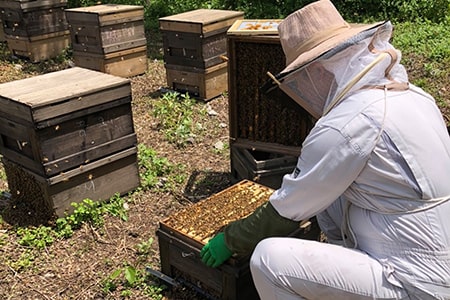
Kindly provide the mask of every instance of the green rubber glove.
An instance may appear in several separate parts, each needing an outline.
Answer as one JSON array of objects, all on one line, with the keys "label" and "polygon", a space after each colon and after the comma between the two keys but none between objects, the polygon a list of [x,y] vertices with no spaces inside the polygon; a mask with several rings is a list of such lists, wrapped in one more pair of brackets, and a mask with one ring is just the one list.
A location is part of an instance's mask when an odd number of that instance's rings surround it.
[{"label": "green rubber glove", "polygon": [[226,246],[225,241],[225,237],[223,232],[219,233],[206,244],[201,250],[200,255],[202,260],[207,266],[215,268],[219,266],[232,256],[231,250]]}]

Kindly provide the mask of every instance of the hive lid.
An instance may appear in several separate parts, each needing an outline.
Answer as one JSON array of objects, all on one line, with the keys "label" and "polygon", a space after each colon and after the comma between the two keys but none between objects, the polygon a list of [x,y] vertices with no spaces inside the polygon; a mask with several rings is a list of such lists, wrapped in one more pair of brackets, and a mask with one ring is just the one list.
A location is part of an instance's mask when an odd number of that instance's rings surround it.
[{"label": "hive lid", "polygon": [[228,29],[233,24],[235,20],[243,18],[245,12],[228,10],[208,9],[199,9],[190,11],[170,16],[160,18],[159,20],[160,30],[206,33],[207,32],[224,28]]},{"label": "hive lid", "polygon": [[30,121],[41,121],[78,110],[109,102],[115,99],[131,96],[131,88],[129,79],[124,78],[88,69],[78,67],[74,67],[60,71],[53,72],[28,78],[0,84],[0,111],[6,112],[17,111],[28,111],[31,115],[23,115],[17,116],[26,119],[32,118]]},{"label": "hive lid", "polygon": [[67,6],[67,0],[0,0],[0,7],[5,8],[17,9],[21,9],[25,11],[28,10],[37,9],[41,9],[51,7]]},{"label": "hive lid", "polygon": [[244,19],[242,20],[236,20],[230,28],[228,29],[227,34],[231,35],[235,34],[236,35],[278,35],[278,26],[282,19]]},{"label": "hive lid", "polygon": [[67,9],[64,11],[69,12],[76,12],[91,13],[101,15],[112,14],[120,12],[132,11],[137,10],[143,10],[143,6],[134,5],[114,4],[99,4],[101,5],[96,5],[92,6],[82,7]]}]

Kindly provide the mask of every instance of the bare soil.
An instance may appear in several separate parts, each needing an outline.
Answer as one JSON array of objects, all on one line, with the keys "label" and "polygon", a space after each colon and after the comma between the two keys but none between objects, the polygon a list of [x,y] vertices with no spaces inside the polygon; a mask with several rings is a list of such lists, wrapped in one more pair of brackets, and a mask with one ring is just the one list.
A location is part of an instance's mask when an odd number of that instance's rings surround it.
[{"label": "bare soil", "polygon": [[[0,223],[0,299],[124,299],[123,291],[127,289],[125,278],[119,283],[116,290],[108,293],[104,291],[104,282],[114,271],[128,265],[132,265],[140,272],[144,272],[146,265],[158,270],[160,261],[156,231],[160,221],[201,200],[217,193],[231,186],[230,164],[228,151],[216,151],[215,146],[217,142],[228,143],[228,124],[228,97],[220,96],[203,105],[209,105],[217,114],[210,114],[203,125],[206,133],[191,145],[181,149],[167,142],[163,134],[157,129],[156,122],[151,113],[152,101],[158,99],[166,85],[165,69],[161,56],[160,44],[149,49],[149,66],[148,73],[131,78],[133,101],[132,105],[135,130],[138,137],[138,142],[156,150],[159,156],[167,158],[170,162],[184,165],[189,176],[186,182],[170,192],[165,193],[153,190],[133,194],[127,203],[129,207],[129,220],[125,222],[116,217],[106,216],[104,226],[98,229],[85,224],[71,238],[57,241],[43,251],[34,252],[18,244],[14,233],[16,224],[5,222]],[[71,67],[67,61],[32,64],[11,56],[4,44],[0,46],[0,83]],[[167,289],[164,293],[164,299],[202,299],[189,291]],[[11,262],[20,261],[22,253],[30,253],[34,256],[31,266],[19,269],[11,267]],[[130,299],[152,299],[144,289],[139,287],[131,289]],[[153,238],[149,255],[142,255],[137,246],[147,242]],[[422,76],[421,67],[408,66],[413,72],[414,77]],[[8,191],[6,180],[0,180],[0,191]],[[4,198],[0,203],[0,211],[9,204]],[[442,84],[442,92],[448,94],[446,87],[450,86],[447,82]],[[152,284],[153,278],[148,278],[147,286]],[[448,119],[448,110],[442,109]],[[416,66],[423,65],[419,59]]]}]

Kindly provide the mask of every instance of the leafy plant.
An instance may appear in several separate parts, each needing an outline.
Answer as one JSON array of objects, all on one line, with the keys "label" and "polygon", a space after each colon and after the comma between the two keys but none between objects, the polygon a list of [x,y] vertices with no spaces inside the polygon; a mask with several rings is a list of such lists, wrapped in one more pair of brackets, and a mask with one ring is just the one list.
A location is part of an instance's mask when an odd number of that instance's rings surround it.
[{"label": "leafy plant", "polygon": [[197,101],[189,96],[189,94],[180,94],[176,92],[167,92],[160,99],[154,102],[153,107],[153,116],[156,117],[159,122],[158,127],[163,131],[165,137],[169,142],[174,144],[181,148],[194,141],[197,134],[201,132],[202,128],[201,123],[198,121],[199,117],[206,115],[206,110],[203,105],[196,105]]},{"label": "leafy plant", "polygon": [[17,236],[20,237],[18,241],[19,245],[30,247],[30,248],[43,249],[54,242],[55,236],[54,236],[52,228],[45,226],[38,226],[40,227],[25,228],[19,227],[16,231]]},{"label": "leafy plant", "polygon": [[138,162],[141,181],[141,187],[144,189],[148,189],[157,187],[166,190],[172,187],[174,184],[184,182],[185,176],[182,172],[185,167],[180,164],[176,164],[170,163],[166,157],[160,157],[154,149],[148,147],[143,144],[138,144]]},{"label": "leafy plant", "polygon": [[120,293],[122,297],[129,297],[133,294],[131,289],[138,289],[142,290],[153,299],[163,299],[162,292],[166,287],[148,281],[148,277],[145,271],[140,270],[131,265],[126,263],[124,267],[114,270],[102,283],[104,293],[108,294],[115,291],[121,286],[121,293]]}]

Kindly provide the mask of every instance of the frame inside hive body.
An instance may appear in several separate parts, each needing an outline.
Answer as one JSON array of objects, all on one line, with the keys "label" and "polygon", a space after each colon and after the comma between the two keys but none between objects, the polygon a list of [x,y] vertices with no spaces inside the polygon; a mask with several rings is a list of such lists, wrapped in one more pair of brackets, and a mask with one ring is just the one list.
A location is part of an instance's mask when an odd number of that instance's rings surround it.
[{"label": "frame inside hive body", "polygon": [[200,247],[205,244],[226,225],[231,222],[237,220],[250,214],[259,206],[268,200],[270,195],[273,193],[273,189],[247,180],[243,180],[232,186],[214,195],[172,215],[161,222],[161,227],[177,233],[181,236],[185,236],[192,240]]}]

